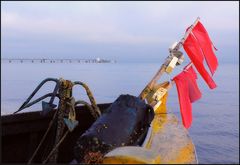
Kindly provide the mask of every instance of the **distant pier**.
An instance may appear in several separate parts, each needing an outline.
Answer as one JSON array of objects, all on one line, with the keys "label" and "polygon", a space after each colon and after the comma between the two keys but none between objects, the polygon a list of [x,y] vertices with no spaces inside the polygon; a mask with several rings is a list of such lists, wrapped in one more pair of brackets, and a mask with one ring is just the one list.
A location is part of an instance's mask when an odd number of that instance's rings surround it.
[{"label": "distant pier", "polygon": [[110,60],[97,58],[95,59],[54,59],[44,58],[40,59],[34,58],[36,59],[24,58],[3,58],[2,57],[1,62],[10,63],[116,63],[116,60]]}]

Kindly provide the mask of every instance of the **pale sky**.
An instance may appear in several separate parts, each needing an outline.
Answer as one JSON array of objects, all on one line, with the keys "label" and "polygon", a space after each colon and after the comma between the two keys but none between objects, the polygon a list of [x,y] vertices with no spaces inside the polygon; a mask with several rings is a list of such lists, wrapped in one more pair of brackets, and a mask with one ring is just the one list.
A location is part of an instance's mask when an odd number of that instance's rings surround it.
[{"label": "pale sky", "polygon": [[183,37],[186,28],[192,24],[199,15],[200,20],[207,30],[213,42],[218,49],[217,55],[220,62],[239,62],[239,1],[234,1],[230,2],[226,1],[186,2],[155,1],[123,2],[103,2],[99,1],[93,2],[73,2],[37,1],[29,2],[1,2],[1,58],[8,58],[14,57],[27,58],[99,58],[113,59],[119,61],[137,61],[150,62],[164,59],[168,54],[168,48],[173,42],[178,41]]}]

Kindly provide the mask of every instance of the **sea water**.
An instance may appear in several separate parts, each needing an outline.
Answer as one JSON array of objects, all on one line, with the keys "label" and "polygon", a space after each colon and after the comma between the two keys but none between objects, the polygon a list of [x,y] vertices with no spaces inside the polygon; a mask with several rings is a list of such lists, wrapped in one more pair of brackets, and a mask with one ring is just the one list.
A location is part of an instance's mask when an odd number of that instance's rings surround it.
[{"label": "sea water", "polygon": [[[129,94],[137,96],[142,90],[159,68],[161,64],[157,62],[155,63],[117,63],[91,64],[67,63],[63,64],[57,63],[1,63],[1,115],[10,114],[17,110],[41,81],[48,77],[59,78],[61,77],[73,81],[81,81],[87,84],[92,91],[96,99],[97,103],[109,103],[114,101],[120,94]],[[239,73],[238,64],[220,64],[218,69],[214,76],[214,79],[218,87],[211,91],[199,75],[198,82],[202,95],[201,99],[192,104],[193,122],[191,128],[189,128],[189,133],[195,145],[199,163],[239,163]],[[169,91],[168,104],[168,111],[177,115],[181,123],[181,119],[176,87],[174,87]],[[42,87],[33,99],[53,91],[54,86],[54,82],[49,82]],[[86,92],[79,86],[73,88],[73,96],[77,99],[87,100]],[[177,67],[171,75],[164,75],[160,81],[170,80],[175,75],[181,71],[182,67]],[[41,102],[29,108],[22,111],[24,112],[35,111],[41,109]],[[57,98],[55,102],[57,105]]]}]

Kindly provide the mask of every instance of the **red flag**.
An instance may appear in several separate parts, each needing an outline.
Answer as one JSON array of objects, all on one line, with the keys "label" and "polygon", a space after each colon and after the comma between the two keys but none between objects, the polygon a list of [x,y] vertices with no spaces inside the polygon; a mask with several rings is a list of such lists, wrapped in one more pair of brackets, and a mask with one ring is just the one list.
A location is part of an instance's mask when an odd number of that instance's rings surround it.
[{"label": "red flag", "polygon": [[188,128],[191,126],[192,118],[192,108],[191,103],[201,98],[201,93],[196,83],[197,75],[195,71],[192,66],[189,66],[192,64],[190,64],[185,67],[185,70],[173,78],[174,82],[175,81],[177,88],[179,101],[181,114],[182,118],[183,125],[187,128]]},{"label": "red flag", "polygon": [[195,27],[194,27],[192,32],[197,40],[201,48],[206,60],[208,66],[212,74],[213,75],[216,70],[218,65],[218,61],[213,50],[214,47],[216,51],[216,49],[212,43],[212,42],[206,30],[202,24],[200,23],[202,22],[198,22]]},{"label": "red flag", "polygon": [[192,103],[201,98],[202,95],[200,91],[196,82],[197,76],[197,75],[193,67],[192,68],[192,64],[191,63],[187,65],[184,69],[186,75],[187,75],[186,79],[187,77],[188,83],[189,92],[189,96],[191,103]]},{"label": "red flag", "polygon": [[185,74],[186,73],[182,72],[181,73],[174,77],[173,79],[175,82],[177,87],[179,103],[180,105],[180,109],[182,120],[182,122],[185,128],[189,128],[191,126],[192,120],[192,108],[189,96],[188,87],[188,83],[186,79],[185,78]]},{"label": "red flag", "polygon": [[198,71],[205,81],[208,84],[209,88],[213,89],[216,88],[216,85],[212,78],[208,73],[205,68],[203,63],[204,57],[202,53],[202,51],[198,43],[198,42],[194,36],[193,36],[191,32],[185,41],[183,45],[184,49],[195,66]]}]

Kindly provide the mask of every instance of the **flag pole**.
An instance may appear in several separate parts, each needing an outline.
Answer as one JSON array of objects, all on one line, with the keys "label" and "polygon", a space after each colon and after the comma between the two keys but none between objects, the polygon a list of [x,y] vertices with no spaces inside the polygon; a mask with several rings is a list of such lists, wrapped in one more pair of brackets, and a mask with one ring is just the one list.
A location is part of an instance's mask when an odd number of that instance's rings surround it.
[{"label": "flag pole", "polygon": [[179,43],[178,41],[178,43],[174,49],[175,50],[179,50],[183,45],[183,44],[189,35],[192,31],[193,29],[199,21],[200,19],[200,17],[197,17],[197,19],[195,21],[189,28],[182,39],[181,39]]},{"label": "flag pole", "polygon": [[[156,84],[157,82],[166,70],[167,66],[168,66],[172,59],[172,57],[170,56],[168,56],[165,61],[162,65],[160,69],[157,72],[151,80],[142,91],[139,96],[142,100],[144,100],[148,94],[153,88]],[[190,26],[182,39],[177,44],[173,49],[173,50],[178,51],[183,45],[183,44],[189,35],[192,31],[193,29],[199,21],[200,20],[200,16],[199,18],[198,16],[194,23]]]}]

